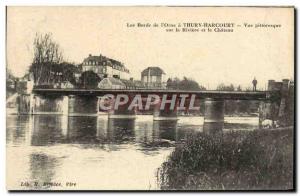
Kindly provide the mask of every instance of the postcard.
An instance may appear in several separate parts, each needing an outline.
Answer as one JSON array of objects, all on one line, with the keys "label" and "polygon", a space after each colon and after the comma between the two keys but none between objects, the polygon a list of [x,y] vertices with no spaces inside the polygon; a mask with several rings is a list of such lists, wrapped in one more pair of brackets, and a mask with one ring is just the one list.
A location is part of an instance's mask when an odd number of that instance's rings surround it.
[{"label": "postcard", "polygon": [[119,7],[91,6],[87,7],[65,6],[7,6],[6,11],[6,185],[8,191],[52,191],[56,190],[79,191],[231,191],[235,190],[244,191],[295,191],[295,128],[294,71],[295,7],[211,7],[147,6]]}]

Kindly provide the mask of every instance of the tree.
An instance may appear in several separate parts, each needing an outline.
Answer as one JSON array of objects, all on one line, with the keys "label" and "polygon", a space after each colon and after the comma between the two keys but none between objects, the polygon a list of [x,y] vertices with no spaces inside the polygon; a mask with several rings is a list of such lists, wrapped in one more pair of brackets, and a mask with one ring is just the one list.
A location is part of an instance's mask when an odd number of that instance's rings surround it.
[{"label": "tree", "polygon": [[95,88],[99,85],[98,84],[101,80],[101,79],[97,74],[92,71],[86,71],[82,73],[79,79],[79,83],[80,87],[87,88]]},{"label": "tree", "polygon": [[252,87],[251,87],[246,87],[245,91],[249,92],[254,90],[253,89]]},{"label": "tree", "polygon": [[71,84],[76,85],[76,80],[75,75],[76,71],[78,73],[80,68],[79,68],[73,64],[71,63],[63,62],[65,63],[61,63],[59,67],[63,70],[61,70],[62,74],[62,81],[69,81]]},{"label": "tree", "polygon": [[7,97],[11,95],[13,93],[15,93],[16,87],[16,81],[19,79],[17,78],[12,74],[11,70],[7,69],[6,72],[6,87]]},{"label": "tree", "polygon": [[217,86],[217,90],[222,91],[234,91],[234,85],[232,84],[228,85],[228,86],[223,83],[222,83]]},{"label": "tree", "polygon": [[172,89],[173,82],[172,78],[168,78],[167,83],[166,85],[167,89]]},{"label": "tree", "polygon": [[6,72],[6,79],[13,80],[17,79],[16,78],[12,73],[10,69],[7,69]]},{"label": "tree", "polygon": [[51,33],[47,33],[45,34],[36,34],[33,45],[34,45],[34,54],[33,61],[30,67],[30,71],[31,73],[32,71],[35,84],[40,84],[45,83],[49,84],[54,75],[53,69],[56,65],[60,64],[63,60],[62,53],[59,46],[56,42],[53,41]]},{"label": "tree", "polygon": [[197,82],[190,78],[185,77],[184,76],[182,80],[178,79],[180,78],[175,77],[174,79],[169,78],[167,81],[167,88],[169,89],[186,90],[205,90],[205,87],[199,85]]}]

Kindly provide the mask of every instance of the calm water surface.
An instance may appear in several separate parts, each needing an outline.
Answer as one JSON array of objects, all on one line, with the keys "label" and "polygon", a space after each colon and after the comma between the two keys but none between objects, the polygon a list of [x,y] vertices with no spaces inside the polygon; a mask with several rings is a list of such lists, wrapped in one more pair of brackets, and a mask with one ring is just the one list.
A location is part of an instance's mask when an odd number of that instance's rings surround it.
[{"label": "calm water surface", "polygon": [[[188,132],[202,131],[203,117],[180,117],[178,121],[153,121],[151,116],[138,116],[136,120],[116,119],[107,119],[107,116],[89,117],[70,117],[54,115],[45,115],[23,116],[9,115],[7,119],[7,176],[8,188],[21,189],[103,189],[135,189],[159,189],[156,179],[156,171],[174,149],[174,142],[183,139]],[[258,118],[253,117],[249,118],[225,118],[225,129],[252,129],[258,127]],[[57,186],[42,184],[49,182],[62,184]],[[75,187],[66,185],[66,183],[76,183]]]}]

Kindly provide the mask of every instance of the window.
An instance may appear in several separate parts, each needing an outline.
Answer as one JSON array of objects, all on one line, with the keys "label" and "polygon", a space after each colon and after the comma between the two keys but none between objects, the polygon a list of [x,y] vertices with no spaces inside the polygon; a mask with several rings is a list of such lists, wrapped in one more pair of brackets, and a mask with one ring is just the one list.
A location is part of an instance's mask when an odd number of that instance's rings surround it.
[{"label": "window", "polygon": [[147,77],[145,76],[144,75],[142,80],[145,84],[147,81]]},{"label": "window", "polygon": [[156,76],[151,76],[151,82],[155,83],[156,81]]}]

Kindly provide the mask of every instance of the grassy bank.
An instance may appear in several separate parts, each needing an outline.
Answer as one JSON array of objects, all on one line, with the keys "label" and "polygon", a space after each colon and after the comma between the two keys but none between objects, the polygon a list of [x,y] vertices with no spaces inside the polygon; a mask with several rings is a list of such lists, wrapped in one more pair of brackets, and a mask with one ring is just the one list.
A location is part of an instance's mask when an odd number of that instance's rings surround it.
[{"label": "grassy bank", "polygon": [[264,190],[293,189],[293,129],[287,128],[279,130],[257,130],[250,132],[243,132],[239,131],[223,133],[223,136],[214,136],[201,133],[196,133],[188,135],[184,143],[177,146],[173,152],[158,170],[157,176],[161,189],[170,190],[176,189],[193,190]]}]

